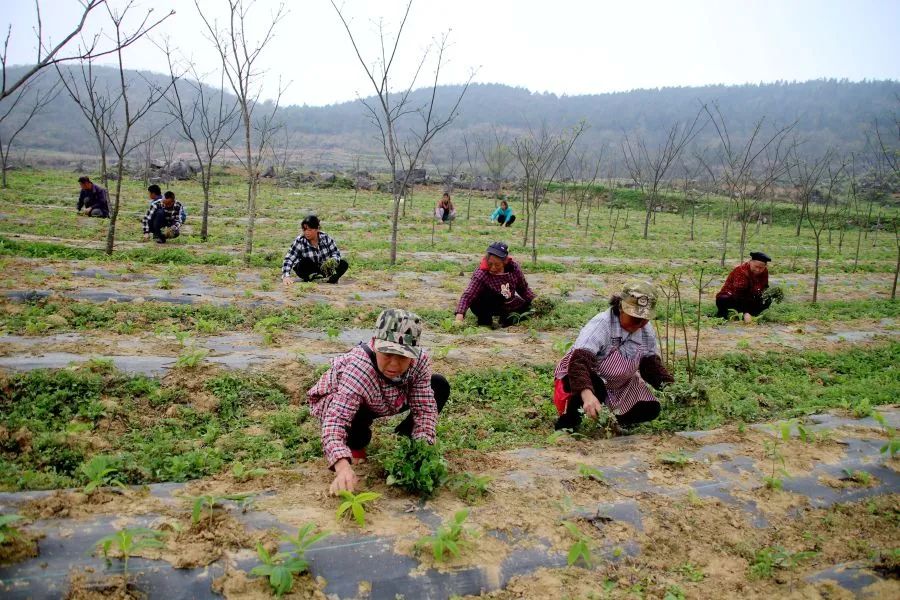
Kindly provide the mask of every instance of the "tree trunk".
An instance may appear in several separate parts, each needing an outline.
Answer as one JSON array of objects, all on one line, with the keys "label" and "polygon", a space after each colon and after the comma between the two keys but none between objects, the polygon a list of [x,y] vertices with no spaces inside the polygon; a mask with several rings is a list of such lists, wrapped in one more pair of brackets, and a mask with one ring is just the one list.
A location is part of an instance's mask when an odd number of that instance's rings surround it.
[{"label": "tree trunk", "polygon": [[814,271],[814,280],[812,304],[817,303],[817,296],[819,280],[820,249],[820,239],[821,231],[815,233],[815,237],[816,249]]},{"label": "tree trunk", "polygon": [[535,206],[532,224],[532,264],[536,266],[537,260],[536,242],[537,220],[538,210],[537,206]]},{"label": "tree trunk", "polygon": [[472,197],[470,192],[468,195],[467,193],[467,212],[466,221],[470,220],[471,212],[471,207]]},{"label": "tree trunk", "polygon": [[208,223],[209,201],[211,182],[211,177],[212,163],[211,160],[205,168],[201,165],[203,182],[201,182],[203,187],[204,199],[202,214],[201,235],[201,241],[205,243],[208,239]]},{"label": "tree trunk", "polygon": [[696,204],[692,202],[691,206],[691,210],[690,233],[690,241],[694,241],[695,237],[695,220]]},{"label": "tree trunk", "polygon": [[[111,255],[114,249],[115,231],[120,205],[122,182],[124,167],[124,157],[119,155],[119,162],[117,170],[116,192],[114,201],[110,216],[110,221],[108,227],[105,251],[106,255]],[[127,129],[125,136],[127,141]],[[126,145],[123,142],[123,147]]]},{"label": "tree trunk", "polygon": [[726,258],[728,237],[730,221],[730,203],[726,208],[726,212],[724,221],[723,226],[723,234],[722,253],[720,262],[720,266],[724,269]]},{"label": "tree trunk", "polygon": [[898,274],[900,274],[900,231],[898,231],[897,225],[895,222],[895,236],[897,244],[897,259],[895,267],[894,275],[891,294],[891,300],[894,301],[896,300],[896,295],[898,279]]},{"label": "tree trunk", "polygon": [[648,233],[651,216],[653,209],[652,202],[648,202],[647,211],[646,211],[644,227],[643,232],[643,238],[648,240]]}]

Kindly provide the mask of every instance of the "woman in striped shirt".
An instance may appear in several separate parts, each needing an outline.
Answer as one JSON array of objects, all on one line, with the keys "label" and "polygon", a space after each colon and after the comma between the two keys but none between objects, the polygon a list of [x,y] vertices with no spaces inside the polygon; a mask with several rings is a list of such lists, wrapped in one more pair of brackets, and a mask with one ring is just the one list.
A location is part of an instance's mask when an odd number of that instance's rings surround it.
[{"label": "woman in striped shirt", "polygon": [[555,425],[556,429],[577,429],[582,419],[582,411],[592,418],[611,412],[616,417],[612,425],[630,425],[655,419],[660,411],[660,404],[649,389],[647,383],[658,389],[674,380],[661,361],[655,332],[649,321],[655,316],[656,291],[650,282],[631,282],[611,298],[609,309],[595,316],[581,331],[573,346],[555,369],[554,401],[559,417]]}]

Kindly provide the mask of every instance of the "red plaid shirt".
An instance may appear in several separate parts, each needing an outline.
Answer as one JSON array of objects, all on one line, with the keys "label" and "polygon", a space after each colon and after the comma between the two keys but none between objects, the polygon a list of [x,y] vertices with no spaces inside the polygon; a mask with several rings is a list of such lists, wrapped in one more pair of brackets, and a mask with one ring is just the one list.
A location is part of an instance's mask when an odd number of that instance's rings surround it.
[{"label": "red plaid shirt", "polygon": [[465,314],[475,298],[486,291],[491,291],[501,295],[505,300],[503,308],[508,312],[514,312],[520,309],[535,298],[535,294],[530,288],[520,267],[514,260],[509,259],[505,266],[504,272],[498,275],[489,272],[485,258],[475,271],[469,283],[458,303],[456,314]]},{"label": "red plaid shirt", "polygon": [[400,383],[391,383],[377,371],[373,362],[362,347],[358,346],[334,359],[331,366],[307,394],[312,413],[321,420],[321,435],[325,456],[331,468],[340,459],[351,457],[351,452],[346,443],[350,423],[360,408],[365,407],[379,417],[386,417],[400,413],[408,406],[414,418],[413,439],[423,439],[434,444],[438,412],[431,384],[432,368],[431,360],[424,348],[419,358],[415,359]]},{"label": "red plaid shirt", "polygon": [[768,270],[758,276],[754,276],[751,272],[749,262],[746,262],[733,269],[728,276],[721,289],[716,296],[717,299],[727,299],[731,298],[747,302],[760,298],[764,290],[768,288]]}]

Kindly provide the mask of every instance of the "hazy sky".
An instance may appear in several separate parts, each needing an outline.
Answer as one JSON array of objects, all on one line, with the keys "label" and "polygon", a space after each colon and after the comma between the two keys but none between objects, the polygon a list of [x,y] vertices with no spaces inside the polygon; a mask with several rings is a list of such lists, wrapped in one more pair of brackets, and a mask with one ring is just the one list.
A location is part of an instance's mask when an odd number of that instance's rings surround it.
[{"label": "hazy sky", "polygon": [[[653,87],[823,78],[900,79],[900,0],[677,0],[616,2],[595,0],[461,0],[439,2],[420,0],[415,1],[401,43],[395,80],[400,86],[408,81],[411,67],[432,38],[450,29],[449,61],[441,77],[441,83],[460,83],[471,69],[477,69],[475,82],[495,82],[569,95]],[[319,105],[349,100],[373,92],[329,0],[296,0],[286,3],[288,12],[276,29],[276,37],[261,57],[267,96],[276,89],[278,78],[291,83],[284,97],[288,103]],[[135,0],[134,17],[152,7],[155,15],[176,10],[153,37],[169,36],[172,44],[210,73],[218,62],[192,0]],[[374,24],[380,17],[393,32],[406,4],[401,0],[344,0],[342,6],[362,44],[364,57],[375,57]],[[30,0],[0,0],[0,24],[4,33],[11,22],[10,64],[34,61],[34,6]],[[41,0],[44,29],[58,40],[80,12],[77,0]],[[144,41],[125,52],[126,67],[162,71],[166,68],[156,47]],[[279,0],[257,0],[251,11],[251,26],[263,29]],[[198,0],[208,19],[225,19],[226,0]],[[97,11],[85,30],[110,32],[105,11]],[[114,7],[124,5],[121,0],[109,0]]]}]

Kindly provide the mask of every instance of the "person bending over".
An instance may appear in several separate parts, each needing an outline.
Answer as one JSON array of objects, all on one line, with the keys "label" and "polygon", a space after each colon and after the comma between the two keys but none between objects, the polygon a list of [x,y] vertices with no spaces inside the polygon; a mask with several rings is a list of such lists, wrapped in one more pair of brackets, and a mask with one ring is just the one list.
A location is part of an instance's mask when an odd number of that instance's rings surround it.
[{"label": "person bending over", "polygon": [[332,238],[320,230],[320,221],[316,215],[309,215],[302,220],[301,225],[302,232],[294,241],[284,258],[282,269],[282,280],[285,285],[291,285],[293,281],[291,274],[292,269],[301,280],[308,282],[317,279],[326,279],[328,283],[336,284],[349,267],[347,261],[343,259],[340,252]]}]

